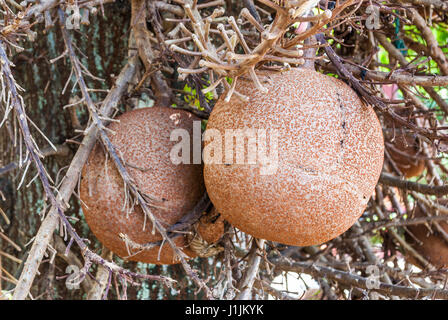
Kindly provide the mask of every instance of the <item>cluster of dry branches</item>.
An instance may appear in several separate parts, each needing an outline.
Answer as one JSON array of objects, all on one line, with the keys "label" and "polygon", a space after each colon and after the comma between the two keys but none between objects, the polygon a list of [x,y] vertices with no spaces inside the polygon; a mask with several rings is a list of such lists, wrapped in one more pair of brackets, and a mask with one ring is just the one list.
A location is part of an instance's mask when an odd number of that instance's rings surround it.
[{"label": "cluster of dry branches", "polygon": [[[98,254],[79,233],[81,222],[72,222],[69,201],[77,197],[80,172],[97,140],[101,141],[123,180],[128,200],[140,207],[156,232],[162,234],[162,244],[173,248],[187,277],[187,286],[195,287],[194,295],[209,299],[379,299],[448,299],[448,261],[441,265],[419,250],[419,240],[412,233],[410,226],[425,226],[426,232],[439,237],[448,252],[447,208],[442,198],[448,193],[444,153],[447,149],[446,118],[448,111],[448,45],[439,39],[448,39],[448,5],[441,0],[347,0],[343,1],[317,0],[200,1],[196,0],[131,0],[131,12],[128,57],[118,57],[127,61],[104,98],[100,100],[85,79],[101,80],[88,70],[80,58],[83,54],[74,41],[73,31],[67,28],[77,21],[86,26],[107,15],[108,1],[87,0],[75,3],[53,0],[17,3],[13,0],[1,3],[3,18],[0,22],[1,112],[0,132],[9,136],[14,162],[0,165],[0,176],[11,177],[13,172],[21,172],[17,190],[39,180],[44,191],[45,208],[40,215],[41,222],[22,259],[14,257],[26,247],[15,242],[1,226],[9,224],[9,216],[0,208],[0,282],[12,283],[11,297],[15,299],[33,298],[30,293],[42,264],[54,265],[55,252],[62,250],[65,260],[80,267],[78,281],[91,298],[107,298],[114,283],[116,297],[126,299],[128,284],[139,286],[141,282],[154,281],[171,288],[181,278],[132,271],[113,261],[111,253]],[[228,225],[219,245],[223,248],[212,257],[204,257],[208,266],[205,271],[195,266],[172,240],[182,232],[189,232],[210,202],[206,194],[189,215],[171,227],[165,228],[152,213],[153,198],[141,192],[109,137],[108,125],[125,98],[148,92],[157,105],[183,108],[206,120],[217,98],[229,99],[233,94],[242,99],[250,99],[238,92],[238,78],[251,79],[258,90],[265,92],[261,70],[280,72],[292,67],[310,68],[337,76],[348,83],[366,103],[374,106],[383,125],[386,147],[384,169],[375,192],[364,214],[350,230],[328,243],[310,247],[291,247],[252,238]],[[65,50],[49,61],[53,64],[64,59],[71,70],[64,91],[72,80],[79,91],[63,109],[85,108],[89,120],[82,126],[74,112],[70,114],[77,136],[65,139],[77,143],[76,154],[70,154],[66,144],[57,145],[41,131],[28,115],[23,97],[26,92],[15,79],[13,57],[34,44],[39,27],[43,31],[58,27]],[[45,159],[56,155],[72,157],[63,177],[56,177],[44,167]],[[306,285],[303,274],[311,275],[318,285],[317,292],[307,288],[300,294],[277,282],[296,277]],[[17,277],[2,264],[6,259],[22,264]],[[124,235],[123,240],[134,250],[145,250],[156,245],[131,243]],[[50,147],[39,147],[30,127],[41,135]],[[418,166],[422,169],[411,179],[407,178],[408,169]],[[178,90],[186,83],[190,90]],[[0,188],[0,198],[6,199]],[[96,276],[91,273],[96,264]]]}]

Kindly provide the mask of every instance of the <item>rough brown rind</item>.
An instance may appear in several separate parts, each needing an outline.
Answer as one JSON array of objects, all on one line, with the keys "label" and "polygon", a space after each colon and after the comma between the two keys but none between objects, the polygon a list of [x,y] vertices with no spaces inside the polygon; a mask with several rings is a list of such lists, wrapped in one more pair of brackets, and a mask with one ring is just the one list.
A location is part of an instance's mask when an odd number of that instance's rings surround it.
[{"label": "rough brown rind", "polygon": [[[412,237],[408,234],[406,235],[406,239],[418,253],[419,253],[430,263],[437,268],[448,268],[448,244],[444,239],[442,235],[437,232],[435,227],[428,228],[428,226],[424,224],[418,224],[420,225],[408,226],[407,228],[412,233]],[[417,218],[426,216],[419,206],[417,204],[413,217]],[[424,267],[413,256],[409,255],[409,261],[422,268]],[[438,222],[441,228],[448,233],[448,224],[445,222]],[[448,203],[448,199],[440,199],[439,203],[446,206]]]},{"label": "rough brown rind", "polygon": [[307,69],[294,69],[286,73],[269,73],[270,82],[263,85],[269,90],[267,94],[257,91],[252,82],[239,80],[238,91],[251,99],[246,103],[234,96],[227,104],[222,98],[216,104],[208,122],[207,129],[218,129],[223,137],[226,129],[241,129],[250,128],[270,130],[275,129],[279,132],[278,145],[279,163],[277,171],[274,175],[260,175],[260,164],[205,164],[204,169],[205,184],[211,200],[224,219],[240,229],[256,237],[291,245],[303,246],[323,243],[345,232],[362,214],[379,178],[384,158],[384,144],[381,126],[372,108],[362,103],[354,91],[341,81]]},{"label": "rough brown rind", "polygon": [[[118,153],[127,165],[127,169],[142,192],[159,200],[155,205],[161,208],[151,209],[155,216],[167,227],[175,223],[195,206],[205,191],[203,180],[202,165],[186,164],[174,165],[170,159],[170,151],[177,141],[170,141],[170,134],[172,130],[181,128],[187,130],[192,138],[193,120],[200,120],[188,112],[168,108],[155,107],[134,110],[123,114],[117,118],[121,123],[111,123],[108,127],[116,133],[110,136],[112,143],[116,146]],[[92,152],[87,163],[83,169],[80,192],[83,210],[87,223],[97,238],[108,248],[121,257],[128,257],[129,253],[119,235],[121,233],[125,234],[135,243],[142,244],[162,240],[159,233],[151,235],[152,225],[147,218],[146,227],[143,231],[145,219],[141,209],[138,205],[128,216],[124,208],[125,196],[123,182],[111,159],[106,157],[101,144],[98,143]],[[129,260],[160,264],[179,263],[173,259],[173,251],[166,242],[162,250],[158,247],[130,256]],[[184,247],[187,243],[182,235],[174,241],[178,246]],[[184,252],[191,256],[196,255],[186,247]],[[160,250],[160,260],[157,259]]]}]

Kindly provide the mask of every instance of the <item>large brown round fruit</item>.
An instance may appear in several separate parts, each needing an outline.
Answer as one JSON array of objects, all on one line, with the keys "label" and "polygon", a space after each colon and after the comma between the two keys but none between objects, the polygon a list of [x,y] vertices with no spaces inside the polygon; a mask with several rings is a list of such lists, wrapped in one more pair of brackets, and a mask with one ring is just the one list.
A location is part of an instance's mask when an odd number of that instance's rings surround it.
[{"label": "large brown round fruit", "polygon": [[[234,94],[228,103],[222,99],[217,102],[209,119],[206,132],[221,141],[223,158],[221,163],[211,163],[217,145],[211,137],[205,144],[204,155],[210,154],[210,158],[205,157],[204,175],[206,187],[211,200],[224,219],[239,229],[256,237],[291,245],[303,246],[323,243],[345,232],[362,214],[378,180],[382,168],[384,147],[381,125],[372,108],[362,103],[354,91],[341,81],[308,69],[295,69],[282,73],[268,73],[269,82],[263,84],[269,91],[265,94],[257,90],[252,82],[240,80],[237,87],[238,91],[250,98],[246,103]],[[258,137],[264,138],[262,129],[266,130],[266,145],[262,139],[256,141],[257,151],[262,150],[263,144],[267,146],[267,155],[274,149],[275,133],[278,132],[278,160],[272,157],[274,165],[269,168],[260,156],[253,165],[247,162],[248,148],[239,143],[236,149],[246,155],[243,163],[236,163],[235,154],[232,162],[223,156],[230,150],[225,145],[226,131],[229,137],[234,129],[256,129]]]},{"label": "large brown round fruit", "polygon": [[[422,224],[412,225],[407,227],[412,235],[406,234],[406,239],[416,251],[424,257],[429,263],[438,268],[448,268],[448,244],[441,234],[437,230],[434,226],[428,229],[428,225]],[[417,218],[426,216],[418,204],[412,217]],[[424,267],[421,262],[420,262],[413,256],[409,254],[409,261],[420,267]],[[448,233],[448,224],[445,222],[437,222],[446,233]],[[446,206],[448,203],[448,199],[440,199],[439,203]]]},{"label": "large brown round fruit", "polygon": [[[118,117],[119,123],[113,122],[107,127],[116,133],[109,136],[124,164],[137,185],[144,194],[156,199],[151,209],[153,213],[166,228],[178,221],[195,206],[205,191],[201,164],[173,164],[170,158],[171,149],[178,142],[170,140],[170,134],[175,129],[185,129],[192,138],[193,131],[193,120],[199,120],[188,112],[168,108],[152,107],[127,112]],[[99,241],[116,254],[129,260],[160,264],[170,264],[175,263],[172,249],[168,243],[164,244],[162,250],[158,246],[131,256],[119,234],[124,234],[132,241],[141,245],[152,242],[160,241],[163,237],[157,232],[152,236],[152,224],[146,218],[146,226],[144,215],[140,206],[136,205],[131,212],[126,213],[124,185],[121,177],[112,160],[106,156],[101,144],[98,143],[92,152],[87,163],[83,169],[80,193],[84,215],[89,226]],[[185,247],[188,241],[182,236],[178,236],[175,241],[178,246]],[[196,255],[186,247],[184,251],[191,256]],[[160,250],[160,261],[158,258]]]}]

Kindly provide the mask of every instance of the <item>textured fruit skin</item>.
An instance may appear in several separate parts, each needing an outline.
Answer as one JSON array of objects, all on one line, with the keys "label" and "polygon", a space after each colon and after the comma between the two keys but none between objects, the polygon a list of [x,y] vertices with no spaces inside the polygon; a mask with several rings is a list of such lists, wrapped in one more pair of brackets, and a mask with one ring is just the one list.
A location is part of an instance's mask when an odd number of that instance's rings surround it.
[{"label": "textured fruit skin", "polygon": [[[160,200],[155,205],[162,208],[152,208],[153,213],[165,227],[172,225],[193,208],[205,191],[203,180],[202,165],[186,164],[174,165],[170,159],[170,150],[178,141],[170,141],[171,130],[181,128],[187,130],[192,138],[194,120],[200,120],[186,111],[167,108],[153,107],[151,108],[137,109],[123,114],[117,118],[121,123],[111,123],[108,127],[116,133],[108,135],[127,165],[127,170],[143,193]],[[88,225],[99,241],[112,251],[121,257],[128,257],[129,255],[124,242],[119,238],[120,233],[126,234],[131,240],[139,244],[162,240],[160,233],[151,234],[152,224],[146,218],[146,227],[143,231],[145,219],[140,207],[136,205],[129,215],[123,210],[125,198],[123,182],[112,160],[106,157],[101,144],[97,142],[83,170],[80,191],[83,211]],[[147,250],[132,256],[128,260],[159,264],[179,263],[173,259],[173,251],[167,242],[160,252],[160,260],[157,259],[160,247]],[[182,247],[188,244],[182,235],[174,240],[178,246]],[[183,251],[191,256],[196,256],[187,248]]]},{"label": "textured fruit skin", "polygon": [[305,246],[323,243],[345,232],[362,214],[379,178],[384,158],[384,144],[381,126],[372,108],[363,104],[354,91],[341,81],[307,69],[294,69],[284,73],[269,73],[270,83],[262,83],[268,90],[267,94],[258,91],[251,82],[239,80],[238,91],[250,98],[245,103],[234,95],[228,104],[222,99],[217,102],[208,122],[207,129],[216,129],[225,137],[225,129],[242,129],[246,128],[278,130],[278,168],[274,175],[260,175],[259,164],[204,164],[204,178],[209,197],[224,219],[241,230],[256,237],[291,245]]},{"label": "textured fruit skin", "polygon": [[[407,227],[410,232],[412,233],[413,237],[406,233],[406,239],[418,253],[419,253],[436,268],[448,268],[448,243],[444,240],[443,236],[438,233],[436,227],[431,227],[432,231],[424,224],[417,225],[412,225]],[[426,216],[424,212],[417,205],[413,217],[417,218]],[[409,254],[409,261],[422,268],[423,266],[413,256]],[[444,231],[448,233],[448,223],[439,221],[439,224]],[[446,206],[448,203],[448,199],[442,199],[437,202],[442,205]],[[415,240],[418,239],[418,242]]]}]

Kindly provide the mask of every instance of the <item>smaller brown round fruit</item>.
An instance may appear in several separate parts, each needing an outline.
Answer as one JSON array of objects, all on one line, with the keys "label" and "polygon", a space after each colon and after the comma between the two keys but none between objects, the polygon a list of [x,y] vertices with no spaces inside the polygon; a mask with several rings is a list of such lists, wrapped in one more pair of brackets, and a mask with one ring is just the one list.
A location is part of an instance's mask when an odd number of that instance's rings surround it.
[{"label": "smaller brown round fruit", "polygon": [[[407,178],[413,177],[421,175],[425,168],[425,160],[419,157],[423,155],[420,150],[421,150],[418,139],[414,133],[408,131],[407,129],[397,122],[390,118],[385,118],[385,136],[386,146],[391,158],[402,174]],[[398,114],[406,118],[409,112],[403,111],[397,111]]]},{"label": "smaller brown round fruit", "polygon": [[[406,239],[416,251],[420,254],[430,263],[437,268],[448,268],[448,244],[441,234],[433,227],[431,227],[431,231],[426,224],[419,224],[417,225],[412,225],[407,227],[412,234],[412,236],[406,233]],[[418,204],[414,213],[415,218],[426,216]],[[422,264],[409,253],[409,261],[422,268]],[[448,223],[444,222],[437,222],[446,233],[448,233]],[[448,199],[442,199],[437,202],[442,205],[448,205]]]},{"label": "smaller brown round fruit", "polygon": [[[155,198],[154,207],[151,207],[152,212],[166,228],[177,222],[195,206],[205,192],[201,164],[174,164],[170,158],[170,152],[177,141],[170,141],[171,132],[176,129],[184,129],[193,137],[193,120],[200,120],[188,112],[169,108],[153,107],[134,110],[123,114],[117,118],[120,122],[112,122],[108,128],[116,133],[109,136],[130,175],[143,194]],[[128,260],[159,264],[171,264],[180,262],[174,259],[173,249],[165,242],[161,251],[159,246],[131,255],[120,235],[126,235],[131,241],[140,245],[161,241],[163,237],[157,232],[152,235],[152,224],[144,216],[141,207],[136,204],[132,210],[126,210],[124,183],[112,160],[106,156],[101,143],[96,144],[83,170],[80,191],[83,211],[88,225],[99,241],[116,254]],[[175,243],[180,247],[184,247],[184,252],[193,258],[196,254],[187,248],[187,241],[184,236],[176,236]]]}]

